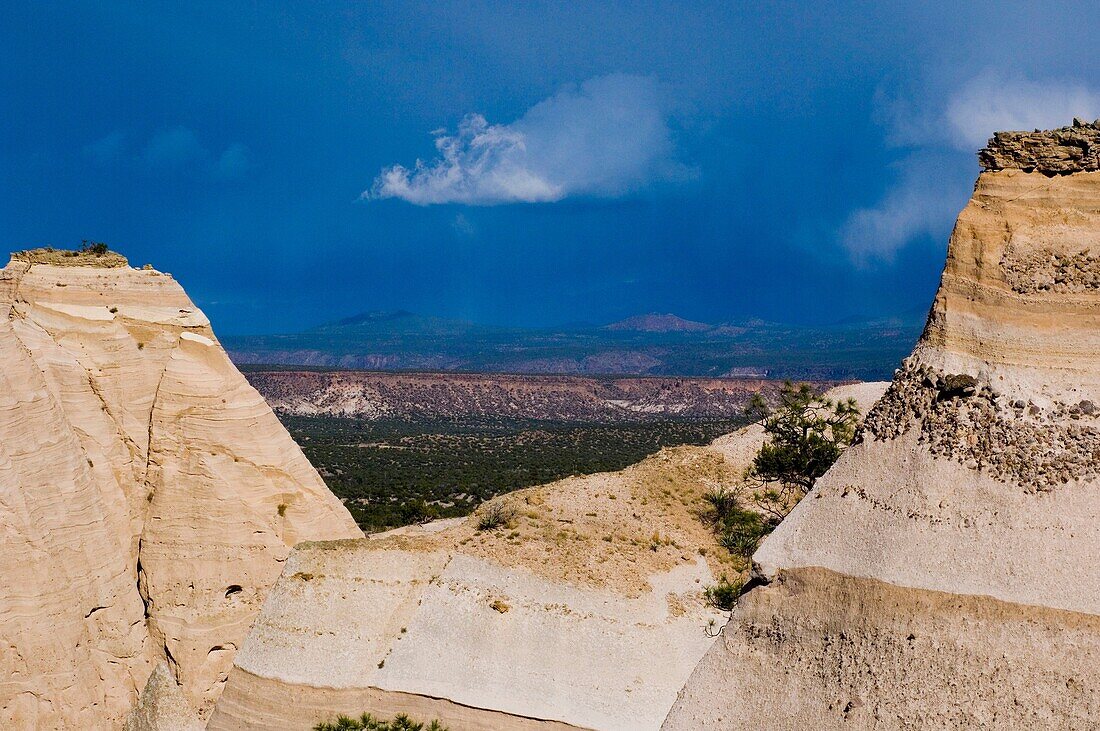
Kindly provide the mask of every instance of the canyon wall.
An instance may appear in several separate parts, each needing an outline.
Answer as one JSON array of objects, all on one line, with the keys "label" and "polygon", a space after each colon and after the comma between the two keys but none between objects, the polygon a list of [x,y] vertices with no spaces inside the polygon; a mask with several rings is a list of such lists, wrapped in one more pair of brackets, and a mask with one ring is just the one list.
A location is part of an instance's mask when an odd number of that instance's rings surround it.
[{"label": "canyon wall", "polygon": [[1100,176],[1096,164],[1100,126],[1075,121],[1074,126],[1048,132],[997,134],[979,156],[985,168],[951,236],[946,266],[924,335],[862,427],[862,436],[753,556],[758,585],[741,597],[722,635],[690,677],[663,727],[670,730],[712,728],[1096,728],[1100,723],[1100,469]]},{"label": "canyon wall", "polygon": [[236,651],[293,545],[301,540],[352,537],[360,532],[260,397],[230,363],[204,316],[168,274],[130,268],[121,257],[32,252],[14,256],[0,274],[0,573],[5,579],[0,595],[0,723],[8,728],[101,728],[121,724],[156,665],[163,662],[193,711],[205,716],[220,693]]}]

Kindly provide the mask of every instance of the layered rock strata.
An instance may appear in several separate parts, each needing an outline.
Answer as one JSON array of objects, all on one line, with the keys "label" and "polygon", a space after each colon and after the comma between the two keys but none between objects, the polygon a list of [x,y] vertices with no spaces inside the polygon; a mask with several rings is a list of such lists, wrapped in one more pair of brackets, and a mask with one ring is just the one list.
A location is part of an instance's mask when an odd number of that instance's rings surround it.
[{"label": "layered rock strata", "polygon": [[44,251],[15,257],[0,273],[0,577],[0,725],[6,728],[103,728],[120,724],[158,663],[164,662],[191,710],[205,715],[219,694],[236,651],[291,549],[300,540],[359,536],[349,514],[327,488],[267,406],[230,363],[205,318],[171,277],[151,269],[133,270],[118,256],[96,257]]},{"label": "layered rock strata", "polygon": [[1100,118],[1091,124],[1075,118],[1071,126],[1048,131],[1020,132],[998,132],[979,153],[979,161],[983,169],[989,171],[1016,169],[1028,172],[1037,172],[1047,175],[1057,175],[1100,171]]},{"label": "layered rock strata", "polygon": [[723,634],[691,675],[665,724],[665,729],[734,728],[1097,728],[1100,718],[1100,494],[1096,480],[1100,455],[1100,297],[1091,250],[1100,251],[1100,176],[1095,163],[1097,126],[1080,124],[1052,132],[998,134],[980,157],[985,167],[951,237],[947,262],[925,333],[866,422],[861,437],[754,555],[757,586],[741,597]]},{"label": "layered rock strata", "polygon": [[[622,472],[573,478],[497,498],[508,523],[480,531],[478,525],[489,506],[467,520],[444,521],[363,540],[303,544],[294,551],[240,653],[210,723],[210,729],[306,729],[337,714],[389,716],[404,712],[423,720],[438,718],[454,729],[657,729],[685,679],[714,639],[704,630],[723,616],[705,604],[704,589],[723,573],[736,574],[737,568],[700,517],[704,490],[736,483],[764,439],[760,426],[751,426],[704,447],[670,448]],[[853,396],[868,404],[884,391],[885,384],[859,384],[833,393],[837,398]]]}]

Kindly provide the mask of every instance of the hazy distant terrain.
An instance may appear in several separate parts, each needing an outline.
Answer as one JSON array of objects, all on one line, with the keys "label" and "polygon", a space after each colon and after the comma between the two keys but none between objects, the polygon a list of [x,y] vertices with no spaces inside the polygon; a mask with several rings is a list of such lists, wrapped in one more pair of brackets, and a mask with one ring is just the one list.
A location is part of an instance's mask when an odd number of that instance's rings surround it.
[{"label": "hazy distant terrain", "polygon": [[[404,421],[469,420],[492,423],[502,419],[554,422],[615,424],[676,420],[701,421],[740,418],[751,397],[758,392],[768,396],[777,390],[778,381],[755,379],[672,377],[618,377],[598,376],[388,372],[344,370],[305,370],[273,369],[261,366],[243,366],[242,371],[277,413],[298,416],[350,417],[372,421]],[[835,384],[819,382],[823,389]]]},{"label": "hazy distant terrain", "polygon": [[296,370],[244,366],[245,375],[271,405],[321,474],[365,530],[378,530],[431,518],[465,515],[484,500],[501,493],[573,475],[621,469],[664,447],[706,443],[745,424],[745,408],[755,392],[770,398],[780,383],[766,380],[671,377],[587,377],[583,376]]},{"label": "hazy distant terrain", "polygon": [[353,317],[296,334],[226,337],[222,340],[237,364],[273,364],[381,370],[418,370],[508,373],[766,377],[798,379],[871,380],[889,378],[912,347],[923,325],[923,319],[911,317],[819,327],[802,327],[757,321],[716,325],[685,320],[672,315],[644,315],[603,326],[581,325],[550,329],[496,327],[402,312],[376,312]]}]

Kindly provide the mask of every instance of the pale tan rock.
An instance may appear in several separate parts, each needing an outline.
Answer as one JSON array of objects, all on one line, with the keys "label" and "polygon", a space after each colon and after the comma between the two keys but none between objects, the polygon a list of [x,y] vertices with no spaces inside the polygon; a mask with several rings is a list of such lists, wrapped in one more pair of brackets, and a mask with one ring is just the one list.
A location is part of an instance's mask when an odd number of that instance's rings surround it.
[{"label": "pale tan rock", "polygon": [[147,682],[138,702],[126,718],[125,731],[200,731],[203,727],[189,704],[176,680],[172,675],[166,663],[161,662],[156,667]]},{"label": "pale tan rock", "polygon": [[742,596],[725,631],[687,681],[664,728],[1095,728],[1100,726],[1100,664],[1100,494],[1097,490],[1100,386],[1100,260],[1089,252],[1100,251],[1100,171],[1052,176],[1009,169],[983,173],[951,236],[947,262],[925,334],[865,423],[861,443],[848,450],[753,556],[761,585]]},{"label": "pale tan rock", "polygon": [[82,266],[77,258],[63,266],[14,261],[0,272],[0,577],[0,725],[9,728],[100,728],[120,724],[158,661],[169,661],[193,709],[207,714],[252,619],[293,544],[302,539],[353,537],[360,532],[258,395],[228,361],[204,317],[169,275],[122,266]]},{"label": "pale tan rock", "polygon": [[[237,658],[209,725],[211,729],[306,729],[338,713],[389,716],[405,712],[424,722],[436,718],[455,729],[533,729],[537,728],[654,729],[660,726],[685,679],[714,639],[705,630],[724,616],[704,603],[703,591],[722,573],[737,574],[737,568],[699,516],[705,490],[719,484],[736,484],[764,439],[759,427],[749,427],[705,447],[671,448],[621,472],[572,478],[496,498],[513,516],[498,530],[477,531],[478,517],[394,531],[365,540],[302,544],[295,549]],[[863,384],[831,394],[874,401],[886,384]]]}]

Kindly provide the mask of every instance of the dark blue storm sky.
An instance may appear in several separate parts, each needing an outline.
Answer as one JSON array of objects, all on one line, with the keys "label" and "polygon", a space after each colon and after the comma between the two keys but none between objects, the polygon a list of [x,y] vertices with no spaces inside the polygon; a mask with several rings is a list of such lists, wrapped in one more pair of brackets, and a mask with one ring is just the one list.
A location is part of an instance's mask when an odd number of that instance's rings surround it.
[{"label": "dark blue storm sky", "polygon": [[654,310],[712,322],[755,318],[806,324],[896,315],[926,308],[936,285],[952,220],[968,198],[977,167],[973,153],[994,129],[1062,125],[1073,116],[1100,118],[1100,7],[1095,3],[500,3],[6,3],[0,16],[0,237],[9,249],[101,239],[132,259],[174,273],[223,335],[294,330],[366,310],[399,309],[501,324],[599,323]]}]

